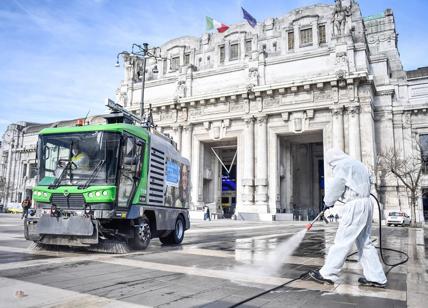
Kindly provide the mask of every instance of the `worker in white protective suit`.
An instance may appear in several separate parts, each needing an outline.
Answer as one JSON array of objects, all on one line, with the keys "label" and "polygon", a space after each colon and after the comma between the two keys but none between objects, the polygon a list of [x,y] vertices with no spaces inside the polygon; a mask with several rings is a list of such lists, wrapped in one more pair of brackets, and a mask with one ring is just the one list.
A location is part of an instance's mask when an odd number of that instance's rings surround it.
[{"label": "worker in white protective suit", "polygon": [[369,171],[362,163],[350,157],[338,149],[330,149],[325,154],[326,162],[333,168],[333,178],[332,182],[326,185],[324,201],[326,207],[332,207],[340,199],[344,204],[343,212],[336,235],[335,240],[329,251],[323,267],[318,271],[311,271],[309,274],[310,278],[320,283],[327,283],[332,284],[338,280],[338,276],[345,261],[355,242],[358,249],[359,261],[363,269],[364,277],[359,278],[358,282],[362,285],[385,288],[387,280],[376,249],[370,240],[372,217],[372,205],[370,197],[370,188],[371,184]]}]

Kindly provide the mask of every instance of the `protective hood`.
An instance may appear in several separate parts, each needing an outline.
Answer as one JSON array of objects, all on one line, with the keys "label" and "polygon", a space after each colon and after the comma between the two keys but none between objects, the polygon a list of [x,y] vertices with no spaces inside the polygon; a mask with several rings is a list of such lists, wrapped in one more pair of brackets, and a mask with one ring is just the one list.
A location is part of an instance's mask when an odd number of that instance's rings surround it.
[{"label": "protective hood", "polygon": [[345,159],[350,159],[350,156],[349,156],[339,149],[335,148],[333,148],[328,150],[327,150],[325,154],[325,159],[328,164],[333,167],[334,166],[338,164],[341,161]]},{"label": "protective hood", "polygon": [[[333,168],[333,176],[336,181],[342,182],[349,188],[355,192],[361,197],[368,197],[370,193],[370,174],[367,168],[359,161],[352,158],[339,149],[331,149],[326,152],[325,157],[326,162]],[[326,196],[331,194],[334,196],[340,196],[344,191],[342,186],[332,186],[327,187]],[[334,199],[329,196],[327,199]]]}]

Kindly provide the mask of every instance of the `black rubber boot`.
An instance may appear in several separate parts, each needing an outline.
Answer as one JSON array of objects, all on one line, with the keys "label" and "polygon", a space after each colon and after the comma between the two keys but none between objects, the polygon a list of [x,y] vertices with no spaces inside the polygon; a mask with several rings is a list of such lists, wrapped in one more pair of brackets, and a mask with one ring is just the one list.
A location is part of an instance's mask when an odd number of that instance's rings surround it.
[{"label": "black rubber boot", "polygon": [[309,278],[314,281],[321,284],[326,284],[333,285],[334,283],[332,280],[326,279],[319,273],[319,270],[313,270],[315,271],[310,271],[308,274]]},{"label": "black rubber boot", "polygon": [[369,281],[365,278],[364,277],[360,277],[358,280],[359,284],[362,286],[366,286],[380,288],[384,288],[386,287],[386,283],[383,284],[375,282]]}]

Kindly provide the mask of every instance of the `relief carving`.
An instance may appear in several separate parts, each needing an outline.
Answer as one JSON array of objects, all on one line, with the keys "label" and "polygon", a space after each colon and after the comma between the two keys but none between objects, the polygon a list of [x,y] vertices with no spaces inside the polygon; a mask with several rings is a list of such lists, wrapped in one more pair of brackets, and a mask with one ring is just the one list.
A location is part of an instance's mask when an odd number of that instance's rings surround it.
[{"label": "relief carving", "polygon": [[259,84],[259,75],[258,68],[257,68],[254,67],[249,69],[248,80],[248,85],[247,87],[252,89],[254,86],[258,86]]},{"label": "relief carving", "polygon": [[230,104],[230,111],[233,112],[240,112],[244,111],[244,106],[243,102],[238,102]]},{"label": "relief carving", "polygon": [[348,59],[347,54],[346,52],[337,52],[336,55],[336,74],[338,78],[339,79],[343,79],[348,74],[349,70],[349,63]]},{"label": "relief carving", "polygon": [[182,108],[178,113],[178,120],[182,121],[186,121],[187,120],[188,112],[187,108]]},{"label": "relief carving", "polygon": [[200,107],[195,107],[197,108],[193,108],[188,111],[189,115],[190,118],[194,118],[199,116],[202,115],[202,108]]},{"label": "relief carving", "polygon": [[268,97],[269,98],[264,98],[263,102],[264,108],[272,108],[277,106],[281,106],[280,101],[278,98],[274,98]]},{"label": "relief carving", "polygon": [[170,110],[168,111],[164,111],[160,113],[160,120],[162,121],[166,121],[171,122],[171,121],[175,122],[176,120],[176,110]]},{"label": "relief carving", "polygon": [[403,119],[403,124],[404,128],[410,128],[411,126],[411,114],[408,112],[404,114]]},{"label": "relief carving", "polygon": [[203,107],[203,113],[206,114],[220,113],[229,111],[229,104],[227,103],[220,103],[216,104],[211,104],[204,106]]},{"label": "relief carving", "polygon": [[352,106],[348,107],[348,114],[352,117],[353,117],[357,116],[360,112],[360,106]]},{"label": "relief carving", "polygon": [[314,92],[314,99],[315,103],[319,101],[329,101],[333,99],[333,98],[332,94],[330,90],[324,90],[322,91],[318,91]]}]

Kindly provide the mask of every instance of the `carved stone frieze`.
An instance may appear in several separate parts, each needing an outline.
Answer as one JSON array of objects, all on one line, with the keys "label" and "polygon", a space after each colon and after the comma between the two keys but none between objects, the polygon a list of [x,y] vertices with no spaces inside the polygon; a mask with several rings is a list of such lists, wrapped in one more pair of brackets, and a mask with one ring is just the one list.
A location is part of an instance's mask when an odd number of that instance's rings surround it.
[{"label": "carved stone frieze", "polygon": [[189,110],[189,118],[192,119],[193,119],[202,115],[202,107],[194,107]]},{"label": "carved stone frieze", "polygon": [[315,91],[314,94],[314,102],[316,103],[322,101],[329,101],[333,99],[332,91],[330,90],[323,90],[319,91]]},{"label": "carved stone frieze", "polygon": [[160,114],[160,121],[167,122],[175,122],[177,118],[177,111],[174,109],[166,111],[161,111]]},{"label": "carved stone frieze", "polygon": [[230,106],[230,112],[241,112],[245,111],[245,105],[242,101],[238,101],[238,102],[231,103]]},{"label": "carved stone frieze", "polygon": [[229,103],[225,102],[223,103],[211,104],[203,106],[203,114],[224,113],[227,112],[229,112]]},{"label": "carved stone frieze", "polygon": [[263,100],[263,104],[264,108],[272,108],[277,106],[281,103],[280,102],[279,98],[275,97],[268,97]]}]

